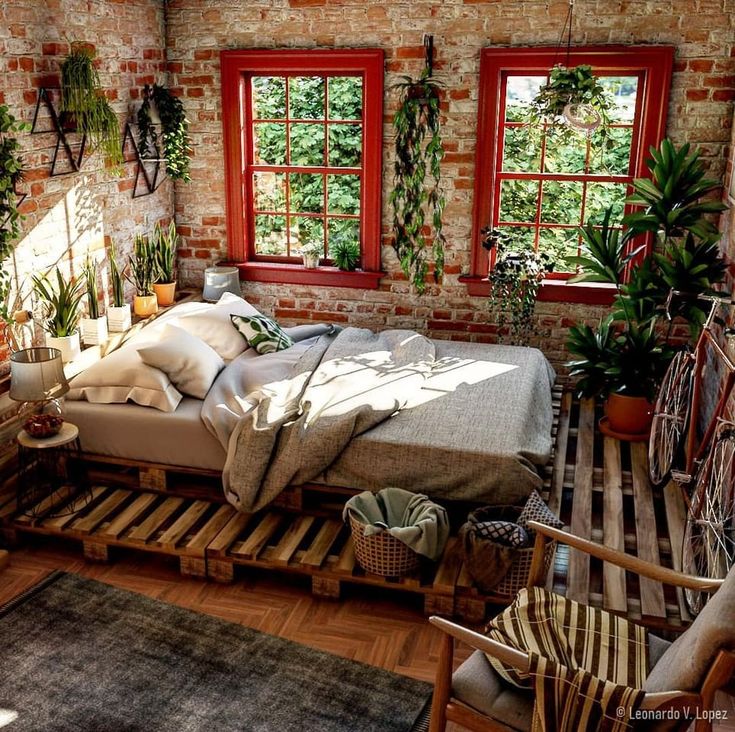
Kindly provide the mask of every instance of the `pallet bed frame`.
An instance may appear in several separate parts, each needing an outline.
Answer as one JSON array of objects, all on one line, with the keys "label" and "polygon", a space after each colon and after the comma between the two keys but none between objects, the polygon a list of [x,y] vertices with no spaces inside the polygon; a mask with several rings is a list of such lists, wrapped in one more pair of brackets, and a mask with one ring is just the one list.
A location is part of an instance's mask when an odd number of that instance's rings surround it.
[{"label": "pallet bed frame", "polygon": [[[439,563],[424,563],[416,574],[401,578],[385,578],[367,573],[356,564],[350,530],[341,523],[341,507],[354,490],[311,484],[289,488],[272,505],[255,514],[241,514],[223,500],[219,473],[86,455],[93,499],[72,515],[43,518],[74,495],[60,496],[58,503],[42,502],[34,510],[39,519],[17,513],[13,481],[0,488],[0,530],[10,543],[21,534],[51,536],[81,541],[86,559],[107,562],[111,550],[131,549],[178,557],[181,574],[231,583],[242,566],[308,576],[315,595],[337,599],[344,584],[377,586],[422,595],[426,613],[456,615],[469,622],[482,622],[490,605],[507,604],[510,598],[477,591],[464,565],[457,538],[453,535]],[[645,476],[645,450],[639,445],[629,446],[596,434],[594,405],[590,402],[577,403],[557,386],[554,391],[554,452],[547,468],[542,494],[574,534],[599,541],[650,560],[677,565],[675,543],[681,543],[684,505],[673,486],[664,490],[665,514],[662,519]],[[624,572],[587,563],[559,547],[550,585],[569,597],[630,615],[654,627],[680,627],[688,621],[681,598],[650,581],[628,586]],[[449,505],[451,523],[456,530],[466,515],[468,505]],[[632,538],[627,522],[632,500],[637,532]],[[649,530],[654,523],[659,529],[657,536]]]}]

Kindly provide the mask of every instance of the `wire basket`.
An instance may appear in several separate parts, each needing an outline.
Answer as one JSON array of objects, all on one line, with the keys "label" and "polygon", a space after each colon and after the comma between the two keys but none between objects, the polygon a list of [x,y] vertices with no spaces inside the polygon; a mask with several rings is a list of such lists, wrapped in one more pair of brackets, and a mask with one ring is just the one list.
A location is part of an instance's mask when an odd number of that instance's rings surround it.
[{"label": "wire basket", "polygon": [[359,521],[350,511],[349,518],[352,538],[354,544],[356,560],[365,571],[378,575],[389,577],[394,577],[406,575],[418,569],[420,564],[419,555],[402,542],[386,531],[367,536],[364,532],[366,525]]},{"label": "wire basket", "polygon": [[[518,549],[508,572],[500,582],[492,589],[492,594],[501,597],[511,599],[515,598],[519,591],[527,586],[534,552],[534,547]],[[544,555],[544,574],[548,572],[553,559],[556,547],[556,541],[546,541]]]}]

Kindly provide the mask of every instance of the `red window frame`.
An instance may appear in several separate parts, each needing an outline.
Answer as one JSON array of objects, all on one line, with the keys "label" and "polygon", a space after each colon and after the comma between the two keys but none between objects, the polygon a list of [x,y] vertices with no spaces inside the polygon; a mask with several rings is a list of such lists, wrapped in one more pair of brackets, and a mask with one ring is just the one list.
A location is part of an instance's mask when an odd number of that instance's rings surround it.
[{"label": "red window frame", "polygon": [[[228,245],[229,259],[239,267],[242,279],[268,282],[376,288],[381,277],[381,203],[384,52],[379,49],[298,50],[294,49],[262,50],[251,49],[220,52],[222,88],[222,113],[224,142]],[[249,79],[253,76],[275,76],[336,75],[360,75],[363,79],[363,147],[362,151],[360,216],[362,271],[344,272],[330,265],[308,270],[293,260],[270,258],[266,261],[256,256],[253,238],[254,227],[253,194],[251,182],[252,150],[252,124],[249,100]]]},{"label": "red window frame", "polygon": [[[560,61],[557,47],[530,47],[526,48],[486,48],[481,51],[477,154],[472,244],[472,267],[470,276],[463,278],[471,295],[489,294],[487,254],[480,244],[482,228],[497,221],[502,163],[502,139],[505,111],[505,79],[514,74],[545,75],[553,64]],[[571,48],[568,62],[570,66],[588,64],[601,73],[618,76],[638,76],[639,82],[629,176],[586,175],[598,182],[623,182],[646,173],[645,163],[650,146],[658,146],[665,133],[674,49],[668,46],[600,46]],[[607,285],[572,285],[559,278],[544,281],[539,296],[541,300],[606,304],[612,301],[613,294]],[[541,173],[543,179],[565,179],[557,174]]]}]

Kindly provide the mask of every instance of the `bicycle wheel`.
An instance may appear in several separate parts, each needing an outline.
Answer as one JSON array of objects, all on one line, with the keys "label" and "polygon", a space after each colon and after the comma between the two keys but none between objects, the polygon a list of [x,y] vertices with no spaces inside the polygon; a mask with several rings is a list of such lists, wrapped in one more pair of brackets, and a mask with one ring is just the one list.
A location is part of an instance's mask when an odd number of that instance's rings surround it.
[{"label": "bicycle wheel", "polygon": [[[724,578],[735,560],[735,432],[730,428],[720,433],[710,449],[704,462],[699,470],[687,518],[682,551],[682,568],[684,572],[703,577],[718,579]],[[688,606],[693,616],[700,612],[709,597],[708,593],[685,589],[684,594]]]},{"label": "bicycle wheel", "polygon": [[649,441],[649,476],[653,486],[660,486],[668,479],[685,435],[689,414],[694,366],[694,360],[690,352],[685,350],[677,353],[668,368],[660,387],[655,406]]}]

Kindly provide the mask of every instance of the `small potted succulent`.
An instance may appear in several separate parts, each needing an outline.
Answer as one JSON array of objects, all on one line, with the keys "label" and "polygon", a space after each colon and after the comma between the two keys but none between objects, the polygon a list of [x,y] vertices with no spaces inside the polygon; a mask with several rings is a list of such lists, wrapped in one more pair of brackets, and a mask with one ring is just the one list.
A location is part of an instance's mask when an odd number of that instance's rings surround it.
[{"label": "small potted succulent", "polygon": [[331,245],[330,252],[330,257],[334,263],[340,270],[347,271],[352,271],[356,270],[360,261],[360,246],[358,242],[352,239],[340,238]]},{"label": "small potted succulent", "polygon": [[108,328],[107,317],[100,314],[100,291],[98,285],[98,267],[97,262],[93,260],[88,255],[83,270],[83,276],[87,302],[88,316],[81,319],[82,339],[85,345],[96,345],[106,342],[108,335]]},{"label": "small potted succulent", "polygon": [[320,260],[324,253],[324,247],[322,242],[312,240],[301,246],[300,252],[302,256],[304,267],[308,269],[314,269],[319,266]]},{"label": "small potted succulent", "polygon": [[136,315],[143,317],[155,314],[158,310],[158,305],[153,286],[155,275],[155,254],[153,246],[147,236],[141,235],[136,235],[134,241],[134,253],[129,259],[129,272],[126,276],[131,283],[135,286],[136,294],[134,301],[134,311]]},{"label": "small potted succulent", "polygon": [[107,308],[108,324],[110,332],[124,332],[131,327],[131,311],[130,304],[125,301],[124,286],[125,275],[118,265],[115,247],[111,244],[109,252],[109,258],[110,278],[112,290],[112,304]]},{"label": "small potted succulent", "polygon": [[172,305],[175,301],[176,279],[176,269],[175,269],[178,240],[175,223],[171,221],[168,227],[163,227],[157,222],[153,236],[153,242],[155,265],[155,280],[153,288],[157,298],[158,305],[163,307]]}]

